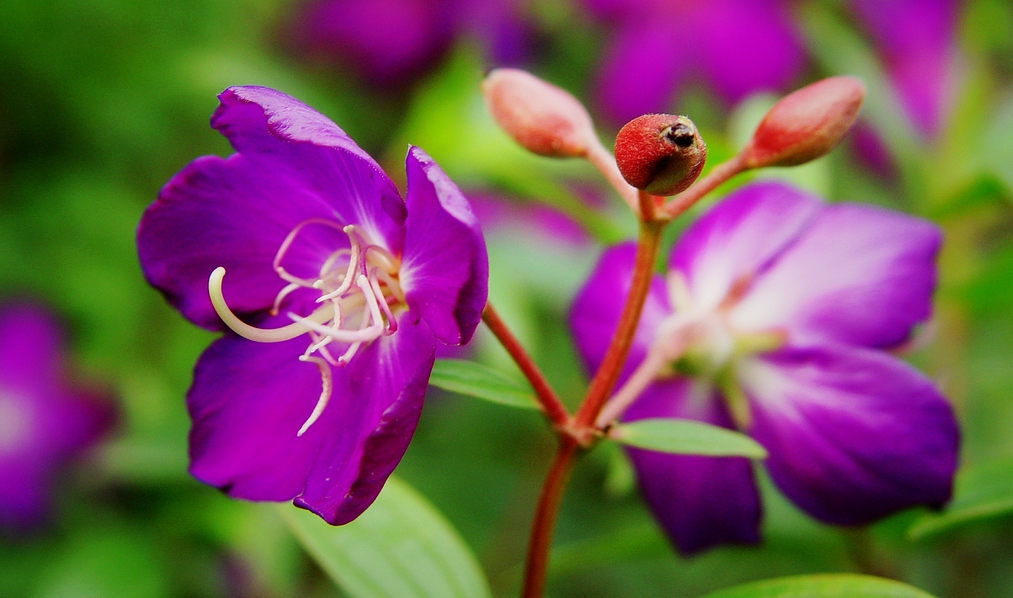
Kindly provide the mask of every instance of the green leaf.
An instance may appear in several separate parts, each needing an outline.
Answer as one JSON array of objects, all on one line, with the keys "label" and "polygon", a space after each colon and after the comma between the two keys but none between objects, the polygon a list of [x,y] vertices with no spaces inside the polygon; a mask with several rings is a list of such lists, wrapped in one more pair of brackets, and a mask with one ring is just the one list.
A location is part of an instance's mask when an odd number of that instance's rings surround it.
[{"label": "green leaf", "polygon": [[703,598],[933,598],[924,591],[906,584],[892,580],[856,574],[821,574],[789,577],[750,583],[721,590],[708,594]]},{"label": "green leaf", "polygon": [[615,441],[635,447],[667,453],[716,456],[743,456],[753,458],[766,458],[767,453],[761,445],[744,434],[709,424],[688,420],[661,418],[657,419],[646,419],[626,424],[617,424],[610,428],[608,436]]},{"label": "green leaf", "polygon": [[464,360],[442,359],[436,361],[430,379],[430,384],[446,390],[514,407],[540,409],[531,389],[525,385],[492,369],[474,362]]},{"label": "green leaf", "polygon": [[374,503],[357,519],[343,526],[332,527],[310,512],[286,505],[278,507],[290,528],[309,553],[351,598],[489,598],[491,594],[486,580],[472,552],[440,513],[421,495],[403,481],[391,476]]},{"label": "green leaf", "polygon": [[1006,458],[981,464],[967,468],[959,473],[955,482],[954,499],[944,512],[927,514],[915,522],[908,531],[908,536],[912,539],[919,540],[971,524],[1013,514],[1013,459]]}]

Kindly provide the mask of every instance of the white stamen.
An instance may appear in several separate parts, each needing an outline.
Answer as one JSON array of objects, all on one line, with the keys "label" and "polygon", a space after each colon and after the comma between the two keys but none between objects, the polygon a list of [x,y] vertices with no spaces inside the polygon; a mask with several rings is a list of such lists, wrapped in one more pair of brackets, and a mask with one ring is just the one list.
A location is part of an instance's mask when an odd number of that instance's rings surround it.
[{"label": "white stamen", "polygon": [[321,375],[322,386],[322,390],[317,402],[309,418],[304,423],[296,435],[301,437],[321,415],[329,400],[333,386],[333,380],[330,367],[324,359],[317,357],[302,355],[299,360],[306,362],[311,362],[317,365]]},{"label": "white stamen", "polygon": [[323,322],[329,321],[331,317],[326,308],[321,308],[315,311],[307,318],[300,318],[299,322],[274,329],[262,329],[249,325],[242,321],[230,310],[225,302],[222,291],[222,283],[225,272],[224,267],[217,267],[209,277],[209,296],[215,311],[225,324],[239,335],[253,341],[269,343],[282,342],[299,336],[306,333],[311,324],[318,325]]},{"label": "white stamen", "polygon": [[[291,230],[280,245],[272,263],[274,270],[287,283],[277,295],[269,313],[274,316],[282,310],[284,301],[298,289],[312,289],[321,294],[315,300],[320,306],[307,316],[288,312],[292,324],[273,329],[262,329],[245,323],[229,309],[223,295],[222,286],[225,268],[215,268],[208,280],[209,295],[215,311],[226,325],[240,336],[257,342],[282,342],[308,333],[311,342],[299,360],[317,365],[321,375],[322,392],[311,414],[298,432],[302,436],[323,413],[333,389],[333,374],[330,368],[345,366],[364,344],[397,331],[397,320],[391,304],[406,303],[405,296],[398,281],[399,259],[384,248],[371,243],[366,235],[355,225],[342,225],[335,221],[321,218],[311,218],[301,222]],[[323,262],[315,279],[300,278],[286,271],[282,263],[304,228],[314,224],[340,230],[348,236],[349,245],[333,251]],[[336,349],[331,347],[335,342],[348,344]],[[340,358],[333,356],[343,348]]]}]

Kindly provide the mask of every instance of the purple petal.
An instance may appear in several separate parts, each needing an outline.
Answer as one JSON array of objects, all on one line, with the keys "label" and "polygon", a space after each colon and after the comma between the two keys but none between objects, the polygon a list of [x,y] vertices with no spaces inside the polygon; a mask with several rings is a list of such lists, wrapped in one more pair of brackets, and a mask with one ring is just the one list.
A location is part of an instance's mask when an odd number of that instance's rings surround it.
[{"label": "purple petal", "polygon": [[751,405],[753,421],[750,432],[769,451],[767,465],[776,484],[789,498],[814,517],[835,524],[862,525],[915,504],[938,508],[949,499],[957,460],[959,431],[950,405],[928,378],[903,362],[879,351],[840,346],[804,349],[788,348],[740,366],[739,379]]},{"label": "purple petal", "polygon": [[442,0],[320,0],[308,5],[301,16],[298,31],[298,42],[314,52],[329,55],[352,67],[358,75],[374,85],[395,88],[405,88],[407,84],[423,75],[450,48],[454,26],[453,3]]},{"label": "purple petal", "polygon": [[341,370],[334,369],[334,387],[331,402],[316,422],[301,437],[296,434],[312,412],[321,392],[321,378],[317,365],[297,361],[310,342],[306,336],[276,344],[263,344],[229,335],[216,341],[202,354],[195,367],[194,380],[187,396],[187,405],[193,424],[190,435],[190,473],[203,482],[217,487],[237,498],[280,501],[294,498],[303,490],[306,478],[326,436],[336,434],[342,426],[334,403],[347,399],[347,381]]},{"label": "purple petal", "polygon": [[[587,281],[577,294],[569,312],[569,325],[579,353],[589,372],[595,371],[601,363],[619,320],[625,299],[631,284],[636,251],[635,243],[630,242],[611,247],[603,253]],[[622,378],[643,360],[654,338],[655,331],[662,320],[671,313],[665,285],[660,276],[654,276],[631,347]]]},{"label": "purple petal", "polygon": [[755,183],[734,192],[693,223],[682,236],[673,250],[670,261],[670,269],[683,273],[696,307],[707,310],[718,306],[737,282],[753,279],[764,272],[784,251],[792,245],[825,206],[820,199],[779,183]]},{"label": "purple petal", "polygon": [[681,36],[673,35],[670,22],[656,19],[618,30],[615,40],[609,47],[597,80],[597,103],[611,122],[618,125],[643,114],[666,111],[674,96],[676,86],[685,73],[685,66],[688,62],[687,50]]},{"label": "purple petal", "polygon": [[[286,284],[271,267],[275,255],[287,235],[298,223],[311,218],[334,219],[329,204],[297,181],[286,179],[239,154],[226,159],[211,156],[197,159],[172,178],[161,191],[158,198],[144,213],[137,234],[138,253],[146,279],[192,322],[209,329],[224,328],[211,305],[208,292],[208,277],[215,268],[223,266],[227,272],[223,282],[223,292],[229,307],[238,314],[249,314],[267,310],[272,306],[278,293]],[[333,250],[348,246],[347,235],[325,226],[308,227],[286,255],[285,266],[297,272],[316,272]]]},{"label": "purple petal", "polygon": [[327,409],[332,412],[327,434],[307,479],[305,490],[294,504],[314,512],[333,525],[347,523],[356,517],[371,504],[405,452],[418,422],[428,381],[435,359],[435,343],[432,333],[425,323],[413,323],[407,315],[400,318],[398,332],[362,349],[345,368],[346,388],[340,395],[336,393]]},{"label": "purple petal", "polygon": [[487,298],[488,276],[488,261],[485,244],[479,225],[467,201],[458,188],[421,148],[411,147],[406,162],[408,187],[405,247],[400,273],[400,280],[411,312],[425,320],[437,338],[448,344],[461,344],[470,340],[480,320]]},{"label": "purple petal", "polygon": [[335,218],[345,224],[355,224],[365,229],[374,242],[382,244],[393,253],[399,253],[401,248],[405,207],[394,185],[373,159],[359,147],[334,123],[308,106],[283,93],[264,87],[247,86],[229,88],[219,95],[220,103],[211,120],[211,125],[225,135],[236,150],[283,180],[292,181],[314,197],[329,204]]},{"label": "purple petal", "polygon": [[752,93],[786,89],[805,64],[803,48],[785,3],[777,0],[721,0],[701,3],[694,20],[696,46],[694,55],[699,58],[702,74],[726,102],[737,102]]},{"label": "purple petal", "polygon": [[50,509],[53,482],[58,470],[72,457],[88,448],[110,429],[115,422],[115,411],[112,403],[90,393],[67,388],[63,381],[61,346],[62,335],[55,317],[40,307],[28,303],[4,306],[0,311],[0,528],[22,531],[41,523]]},{"label": "purple petal", "polygon": [[763,273],[730,315],[732,325],[742,330],[786,330],[792,345],[807,345],[828,341],[872,347],[892,347],[906,340],[913,325],[929,318],[931,296],[936,280],[934,260],[941,242],[940,230],[929,222],[877,208],[852,204],[841,204],[826,208],[791,248]]},{"label": "purple petal", "polygon": [[[682,554],[687,555],[724,543],[755,543],[759,541],[761,506],[750,461],[744,458],[680,456],[639,449],[627,449],[635,467],[642,494],[657,519]],[[694,420],[732,428],[732,421],[719,395],[707,383],[684,379],[672,379],[653,384],[631,407],[624,418],[627,422],[648,418],[678,418]]]},{"label": "purple petal", "polygon": [[950,89],[950,66],[955,50],[955,36],[958,23],[959,2],[955,0],[852,0],[852,5],[859,18],[867,27],[883,60],[901,101],[917,131],[927,137],[933,137],[939,132]]},{"label": "purple petal", "polygon": [[[240,153],[227,159],[205,157],[195,160],[170,180],[142,217],[137,236],[139,257],[146,277],[189,319],[202,327],[218,330],[222,327],[209,302],[206,279],[217,266],[225,266],[224,295],[229,306],[238,314],[254,314],[269,309],[285,283],[274,271],[271,264],[284,239],[299,223],[312,218],[359,226],[371,239],[397,254],[402,248],[405,207],[392,183],[373,161],[334,124],[305,105],[277,91],[256,87],[237,87],[224,91],[212,121]],[[314,273],[332,251],[347,246],[347,239],[340,230],[318,225],[305,228],[286,256],[285,267],[293,272]]]},{"label": "purple petal", "polygon": [[10,392],[17,390],[27,393],[47,392],[55,388],[55,382],[59,375],[60,353],[62,334],[57,323],[49,313],[35,305],[6,305],[0,313],[0,387]]}]

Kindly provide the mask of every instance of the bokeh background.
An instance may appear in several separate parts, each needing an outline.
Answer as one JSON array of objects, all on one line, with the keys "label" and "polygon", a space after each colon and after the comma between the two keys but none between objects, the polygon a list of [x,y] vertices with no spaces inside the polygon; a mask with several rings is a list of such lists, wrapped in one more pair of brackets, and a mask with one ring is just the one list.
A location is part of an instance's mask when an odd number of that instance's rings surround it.
[{"label": "bokeh background", "polygon": [[[492,300],[572,406],[586,381],[562,322],[568,303],[602,246],[630,235],[635,223],[587,164],[528,156],[494,126],[483,105],[478,86],[488,67],[521,66],[573,92],[589,105],[607,146],[624,119],[650,110],[690,114],[708,143],[711,165],[736,151],[777,95],[829,74],[855,74],[865,79],[869,93],[860,126],[837,152],[805,167],[756,175],[786,179],[831,199],[874,203],[932,219],[946,231],[934,320],[921,332],[908,357],[941,384],[960,416],[964,437],[957,500],[981,509],[927,528],[925,512],[904,512],[864,531],[826,527],[804,516],[766,485],[765,543],[755,548],[721,548],[687,561],[675,555],[637,496],[631,472],[619,450],[603,444],[579,465],[563,506],[548,585],[551,596],[694,596],[735,583],[797,573],[859,571],[894,576],[943,597],[1013,596],[1013,109],[1013,3],[1009,0],[810,1],[552,0],[4,0],[0,5],[0,299],[39,302],[59,316],[67,336],[65,378],[104,394],[119,414],[114,428],[58,471],[51,488],[54,505],[42,526],[0,533],[0,596],[338,596],[342,594],[302,550],[272,507],[233,501],[187,476],[185,401],[193,363],[213,336],[185,322],[141,277],[133,235],[141,213],[167,179],[197,155],[230,153],[227,142],[207,126],[218,93],[231,84],[264,84],[294,95],[331,118],[384,164],[395,179],[409,141],[429,152],[474,200],[489,242]],[[475,552],[497,596],[515,595],[532,508],[554,441],[537,416],[432,390],[418,432],[397,472],[441,510]],[[485,334],[465,354],[511,373],[511,365]]]}]

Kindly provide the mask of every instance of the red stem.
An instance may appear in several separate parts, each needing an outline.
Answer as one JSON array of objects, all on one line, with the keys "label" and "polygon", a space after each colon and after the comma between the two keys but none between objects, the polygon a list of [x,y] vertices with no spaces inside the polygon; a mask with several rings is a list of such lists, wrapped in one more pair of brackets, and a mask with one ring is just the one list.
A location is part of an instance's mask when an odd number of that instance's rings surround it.
[{"label": "red stem", "polygon": [[603,360],[589,386],[583,401],[574,418],[573,427],[578,431],[589,432],[614,387],[633,340],[650,285],[659,248],[661,232],[665,223],[657,221],[641,222],[632,281],[620,318]]},{"label": "red stem", "polygon": [[661,210],[663,217],[670,220],[682,214],[708,193],[737,174],[747,169],[745,161],[745,154],[740,152],[729,160],[716,166],[703,178],[698,180],[685,191],[671,199]]},{"label": "red stem", "polygon": [[522,594],[522,598],[542,598],[546,579],[552,535],[565,487],[572,469],[579,445],[574,438],[560,434],[558,450],[548,472],[539,497],[532,526],[526,563]]},{"label": "red stem", "polygon": [[482,319],[514,360],[530,383],[543,410],[552,423],[561,431],[568,428],[570,420],[569,413],[547,381],[540,370],[494,309],[491,303],[487,303],[482,314]]}]

